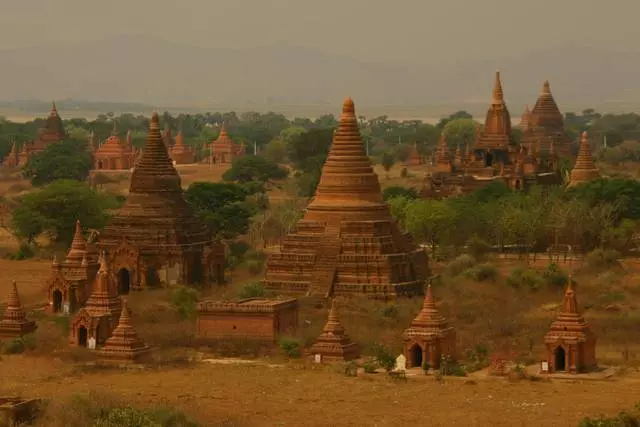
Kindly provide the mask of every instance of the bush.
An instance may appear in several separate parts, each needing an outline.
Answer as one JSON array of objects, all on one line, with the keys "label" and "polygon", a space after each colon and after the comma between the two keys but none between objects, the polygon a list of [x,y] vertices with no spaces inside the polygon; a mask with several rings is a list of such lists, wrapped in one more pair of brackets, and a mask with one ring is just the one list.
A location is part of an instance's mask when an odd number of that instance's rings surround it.
[{"label": "bush", "polygon": [[266,261],[266,254],[263,252],[254,250],[250,250],[245,253],[244,258],[244,263],[247,268],[251,274],[256,275],[262,272]]},{"label": "bush", "polygon": [[300,346],[300,342],[294,339],[287,338],[283,338],[279,340],[279,345],[287,357],[292,358],[299,358],[301,355]]},{"label": "bush", "polygon": [[410,188],[399,186],[391,186],[384,189],[382,194],[383,200],[387,201],[392,198],[399,197],[403,197],[409,200],[414,200],[420,198],[417,192],[414,188]]},{"label": "bush", "polygon": [[456,276],[476,265],[476,259],[468,254],[464,254],[459,256],[450,262],[446,267],[446,271],[451,277]]},{"label": "bush", "polygon": [[603,269],[609,269],[619,265],[618,260],[621,256],[619,252],[615,250],[598,248],[587,254],[585,258],[585,264],[588,268],[596,270]]},{"label": "bush", "polygon": [[15,252],[11,257],[12,260],[23,260],[32,258],[34,255],[34,251],[31,245],[30,245],[26,242],[22,242],[19,247],[18,251]]},{"label": "bush", "polygon": [[199,294],[195,289],[185,286],[181,286],[174,290],[171,296],[171,303],[178,312],[182,319],[191,319],[195,318],[196,312],[196,306],[199,298]]},{"label": "bush", "polygon": [[392,351],[386,347],[380,344],[375,344],[373,347],[373,351],[377,364],[383,368],[388,372],[395,368],[395,357]]},{"label": "bush", "polygon": [[380,313],[383,317],[392,318],[396,318],[398,314],[398,307],[394,304],[389,304],[384,306],[384,307],[380,309]]},{"label": "bush", "polygon": [[587,417],[581,420],[578,427],[640,427],[640,418],[637,414],[633,414],[622,411],[617,416],[609,418],[603,416],[596,418]]},{"label": "bush", "polygon": [[477,260],[485,259],[486,255],[491,252],[492,246],[484,240],[475,235],[467,241],[466,246],[466,252],[471,256]]},{"label": "bush", "polygon": [[258,283],[245,284],[242,289],[238,293],[238,297],[241,299],[262,297],[266,296],[266,291],[262,284]]},{"label": "bush", "polygon": [[542,275],[538,271],[528,268],[523,268],[519,267],[512,270],[506,281],[508,285],[514,288],[527,288],[532,291],[537,290],[544,285],[545,281]]},{"label": "bush", "polygon": [[546,271],[543,272],[543,277],[547,284],[548,285],[554,288],[564,289],[568,282],[568,276],[557,264],[553,263],[548,266]]},{"label": "bush", "polygon": [[493,265],[484,263],[486,264],[480,264],[466,270],[461,274],[465,277],[478,282],[487,281],[495,281],[498,276],[498,270]]},{"label": "bush", "polygon": [[369,360],[363,364],[363,368],[365,373],[369,373],[370,374],[375,373],[378,367],[378,365],[375,360]]},{"label": "bush", "polygon": [[35,337],[31,334],[20,337],[16,337],[3,347],[3,352],[6,354],[20,354],[27,350],[31,350],[35,348]]}]

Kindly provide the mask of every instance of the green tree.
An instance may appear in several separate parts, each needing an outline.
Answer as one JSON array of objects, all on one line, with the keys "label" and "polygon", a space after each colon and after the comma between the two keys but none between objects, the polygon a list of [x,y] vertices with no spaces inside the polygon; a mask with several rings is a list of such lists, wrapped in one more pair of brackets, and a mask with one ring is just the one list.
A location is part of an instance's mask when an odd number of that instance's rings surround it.
[{"label": "green tree", "polygon": [[193,182],[185,192],[185,198],[204,222],[208,225],[214,236],[228,239],[232,239],[248,231],[251,218],[254,212],[246,201],[249,192],[242,185],[232,183]]},{"label": "green tree", "polygon": [[414,188],[410,188],[399,186],[391,186],[384,189],[382,194],[383,200],[387,201],[392,198],[399,197],[403,197],[410,200],[416,199],[419,197],[417,192]]},{"label": "green tree", "polygon": [[278,164],[263,157],[252,155],[247,155],[234,159],[231,168],[224,173],[223,178],[226,181],[232,181],[240,183],[247,183],[253,181],[265,183],[272,180],[277,180],[286,178],[288,174],[288,170],[278,165]]},{"label": "green tree", "polygon": [[296,134],[287,145],[287,156],[294,165],[296,169],[302,170],[308,172],[316,168],[319,159],[323,164],[332,142],[333,134],[333,128],[322,128],[320,129],[313,129],[303,133]]},{"label": "green tree", "polygon": [[443,131],[446,138],[447,142],[450,147],[456,147],[458,146],[463,147],[471,143],[475,140],[477,127],[480,125],[472,119],[468,118],[461,118],[449,121],[444,127]]},{"label": "green tree", "polygon": [[115,198],[96,192],[84,183],[71,180],[60,180],[47,185],[37,191],[25,195],[19,201],[19,205],[13,210],[11,226],[13,233],[19,238],[31,243],[42,233],[48,234],[55,242],[69,245],[74,233],[76,220],[80,221],[83,227],[101,229],[108,219],[108,210],[119,207]]},{"label": "green tree", "polygon": [[434,253],[439,246],[446,242],[453,225],[454,212],[449,205],[445,201],[435,200],[415,200],[407,205],[405,213],[405,228],[420,242],[427,243],[431,248]]},{"label": "green tree", "polygon": [[286,145],[282,140],[276,139],[269,142],[266,147],[265,154],[265,158],[272,162],[277,163],[283,163],[286,159]]},{"label": "green tree", "polygon": [[48,145],[45,150],[31,157],[25,167],[23,172],[26,177],[31,179],[32,186],[41,186],[62,179],[68,179],[80,181],[86,180],[92,167],[93,162],[91,154],[87,150],[87,141],[82,141],[66,140]]}]

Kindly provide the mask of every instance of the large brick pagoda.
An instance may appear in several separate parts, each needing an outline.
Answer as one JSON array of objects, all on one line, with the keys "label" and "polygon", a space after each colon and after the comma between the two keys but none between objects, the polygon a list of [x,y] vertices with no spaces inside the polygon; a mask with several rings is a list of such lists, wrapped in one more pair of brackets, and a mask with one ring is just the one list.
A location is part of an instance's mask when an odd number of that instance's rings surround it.
[{"label": "large brick pagoda", "polygon": [[132,173],[129,192],[126,202],[100,233],[98,240],[99,247],[107,252],[112,271],[116,273],[120,293],[125,293],[130,289],[139,289],[160,284],[183,283],[220,282],[224,281],[224,245],[213,240],[209,228],[198,219],[184,198],[180,179],[160,134],[158,114],[154,113],[151,119],[147,141]]},{"label": "large brick pagoda", "polygon": [[414,244],[409,235],[401,233],[390,213],[389,206],[382,200],[380,184],[364,148],[358,128],[353,101],[348,99],[344,102],[340,123],[333,140],[314,199],[309,204],[303,217],[296,226],[293,232],[284,238],[279,251],[269,254],[266,276],[262,283],[269,289],[276,292],[320,296],[365,294],[377,298],[391,298],[403,295],[422,294],[424,281],[428,273],[427,257],[425,252]]}]

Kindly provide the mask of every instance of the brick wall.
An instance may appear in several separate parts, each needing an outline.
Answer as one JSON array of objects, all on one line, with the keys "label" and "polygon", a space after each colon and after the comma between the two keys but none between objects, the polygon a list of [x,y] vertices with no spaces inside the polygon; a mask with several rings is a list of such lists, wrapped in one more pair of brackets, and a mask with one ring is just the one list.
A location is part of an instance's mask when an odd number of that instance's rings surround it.
[{"label": "brick wall", "polygon": [[223,339],[235,339],[242,340],[246,339],[271,341],[275,341],[274,320],[272,316],[239,315],[233,314],[211,313],[213,314],[202,314],[198,317],[197,324],[197,334],[200,338]]}]

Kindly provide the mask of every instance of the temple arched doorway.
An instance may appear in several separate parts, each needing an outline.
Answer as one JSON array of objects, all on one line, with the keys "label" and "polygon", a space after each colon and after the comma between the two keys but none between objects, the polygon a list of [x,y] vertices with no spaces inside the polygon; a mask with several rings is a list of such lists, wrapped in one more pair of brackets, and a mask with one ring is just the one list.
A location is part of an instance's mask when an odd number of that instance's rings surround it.
[{"label": "temple arched doorway", "polygon": [[485,165],[486,167],[490,167],[493,165],[494,157],[492,153],[490,152],[486,152],[485,155]]},{"label": "temple arched doorway", "polygon": [[53,299],[53,312],[56,313],[60,312],[62,308],[63,295],[61,291],[57,289],[53,291],[53,296],[52,301]]},{"label": "temple arched doorway", "polygon": [[558,346],[555,351],[555,371],[565,371],[566,369],[566,354],[564,348],[560,346]]},{"label": "temple arched doorway", "polygon": [[129,270],[125,268],[121,268],[117,273],[118,295],[129,294],[131,287],[131,276]]},{"label": "temple arched doorway", "polygon": [[521,188],[521,184],[520,180],[516,180],[515,183],[515,188],[516,190],[520,190]]},{"label": "temple arched doorway", "polygon": [[82,326],[78,329],[78,345],[83,347],[87,347],[88,332],[86,327]]},{"label": "temple arched doorway", "polygon": [[423,352],[421,347],[417,344],[416,344],[410,349],[411,365],[413,367],[422,367],[423,361]]},{"label": "temple arched doorway", "polygon": [[102,160],[99,160],[97,163],[97,169],[99,170],[103,169],[103,164]]}]

